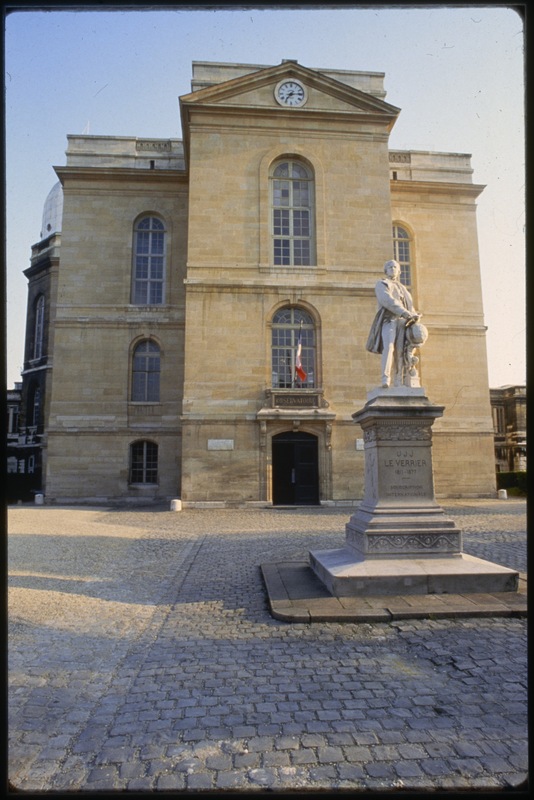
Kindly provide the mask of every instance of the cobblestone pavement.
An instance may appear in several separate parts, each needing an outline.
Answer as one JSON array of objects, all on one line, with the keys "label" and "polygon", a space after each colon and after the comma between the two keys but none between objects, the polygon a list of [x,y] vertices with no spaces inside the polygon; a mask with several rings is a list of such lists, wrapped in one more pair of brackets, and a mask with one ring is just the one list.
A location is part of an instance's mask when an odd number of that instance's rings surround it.
[{"label": "cobblestone pavement", "polygon": [[[16,506],[9,508],[9,779],[16,789],[28,792],[86,791],[356,789],[491,789],[517,787],[527,776],[527,621],[519,618],[464,618],[457,620],[415,620],[373,624],[336,623],[286,624],[269,615],[259,567],[265,561],[306,558],[309,549],[342,546],[350,509],[124,510]],[[464,531],[464,551],[526,573],[526,504],[522,499],[502,501],[452,501],[444,507]]]}]

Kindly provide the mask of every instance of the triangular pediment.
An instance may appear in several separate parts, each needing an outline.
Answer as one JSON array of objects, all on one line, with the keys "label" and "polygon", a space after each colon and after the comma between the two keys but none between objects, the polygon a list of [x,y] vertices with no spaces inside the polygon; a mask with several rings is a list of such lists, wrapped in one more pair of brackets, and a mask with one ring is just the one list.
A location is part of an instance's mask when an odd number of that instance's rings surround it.
[{"label": "triangular pediment", "polygon": [[376,119],[381,117],[391,126],[400,112],[400,109],[373,95],[335,79],[319,71],[305,67],[295,62],[285,62],[278,65],[259,69],[237,77],[199,89],[181,97],[180,101],[183,113],[187,116],[187,109],[191,107],[208,106],[214,108],[261,110],[274,112],[279,111],[288,111],[276,100],[276,91],[282,82],[296,80],[306,88],[306,102],[293,111],[297,110],[309,113],[350,114],[360,116],[370,116]]}]

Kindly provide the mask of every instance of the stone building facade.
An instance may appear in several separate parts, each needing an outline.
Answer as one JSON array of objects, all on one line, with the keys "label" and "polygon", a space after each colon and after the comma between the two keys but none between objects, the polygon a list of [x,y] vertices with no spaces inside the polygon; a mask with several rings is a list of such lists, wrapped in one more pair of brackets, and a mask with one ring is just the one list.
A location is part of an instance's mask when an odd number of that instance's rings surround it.
[{"label": "stone building facade", "polygon": [[526,416],[527,410],[526,385],[508,385],[490,389],[490,399],[492,411],[494,430],[495,460],[497,472],[520,471],[527,471],[527,425]]},{"label": "stone building facade", "polygon": [[[362,497],[364,474],[362,434],[351,418],[380,379],[379,359],[364,349],[376,305],[374,286],[388,258],[398,258],[430,336],[421,354],[421,380],[432,402],[446,407],[434,430],[435,485],[438,496],[491,496],[496,489],[476,220],[476,200],[484,187],[473,183],[469,154],[390,150],[389,135],[401,110],[385,101],[384,74],[311,69],[289,60],[275,66],[193,63],[192,92],[179,97],[183,140],[69,135],[65,166],[56,167],[63,198],[61,229],[34,246],[28,280],[33,304],[44,296],[47,336],[43,452],[43,491],[47,502],[114,501],[142,502],[180,497],[186,505],[352,503]],[[27,382],[35,366],[27,354],[23,379]],[[34,337],[35,322],[29,307],[28,338]]]}]

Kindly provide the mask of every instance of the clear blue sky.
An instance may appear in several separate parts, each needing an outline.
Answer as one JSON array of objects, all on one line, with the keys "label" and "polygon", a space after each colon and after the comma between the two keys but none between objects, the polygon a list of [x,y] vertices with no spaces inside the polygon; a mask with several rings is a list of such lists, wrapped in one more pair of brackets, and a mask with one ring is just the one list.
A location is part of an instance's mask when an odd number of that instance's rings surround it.
[{"label": "clear blue sky", "polygon": [[[392,6],[321,8],[309,5],[295,11],[280,5],[267,10],[249,8],[205,10],[117,11],[16,11],[5,18],[7,237],[7,386],[20,379],[26,311],[26,280],[21,272],[29,266],[30,246],[39,240],[44,200],[57,179],[52,167],[64,165],[68,134],[82,134],[181,138],[178,97],[190,91],[192,61],[217,61],[273,65],[294,58],[307,67],[385,72],[386,101],[402,109],[390,139],[391,148],[471,153],[474,182],[487,186],[478,201],[478,220],[490,387],[526,381],[525,287],[524,22],[514,10],[503,6],[437,6],[402,8]],[[446,273],[448,253],[443,252],[439,267]],[[450,249],[456,245],[451,229]]]}]

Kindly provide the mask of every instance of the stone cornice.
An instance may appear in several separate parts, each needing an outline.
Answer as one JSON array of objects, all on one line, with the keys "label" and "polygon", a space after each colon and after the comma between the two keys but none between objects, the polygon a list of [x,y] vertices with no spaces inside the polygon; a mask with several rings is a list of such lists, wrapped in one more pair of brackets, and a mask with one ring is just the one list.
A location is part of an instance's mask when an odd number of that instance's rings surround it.
[{"label": "stone cornice", "polygon": [[483,192],[486,187],[485,185],[452,182],[426,181],[391,180],[390,184],[393,201],[395,194],[418,194],[423,193],[435,195],[460,195],[476,199]]},{"label": "stone cornice", "polygon": [[[227,293],[249,293],[256,294],[260,291],[271,290],[281,293],[287,292],[289,296],[295,294],[295,283],[285,278],[282,282],[275,282],[268,280],[246,283],[242,281],[215,281],[211,279],[204,280],[200,279],[184,279],[184,284],[187,292],[193,292],[202,293],[206,292]],[[320,283],[314,282],[304,283],[299,276],[299,288],[298,293],[301,297],[306,293],[315,295],[320,294],[339,294],[343,295],[371,297],[375,296],[374,287],[350,284],[338,283]]]},{"label": "stone cornice", "polygon": [[63,186],[67,180],[75,181],[100,182],[104,180],[115,182],[136,182],[160,184],[188,184],[188,176],[186,171],[160,168],[154,169],[143,168],[101,167],[95,164],[95,166],[87,167],[75,167],[71,166],[53,167]]}]

